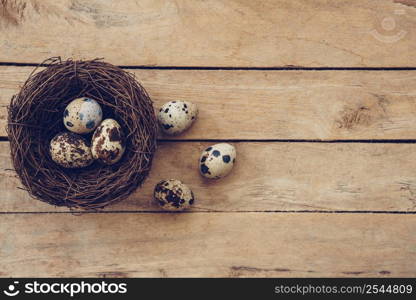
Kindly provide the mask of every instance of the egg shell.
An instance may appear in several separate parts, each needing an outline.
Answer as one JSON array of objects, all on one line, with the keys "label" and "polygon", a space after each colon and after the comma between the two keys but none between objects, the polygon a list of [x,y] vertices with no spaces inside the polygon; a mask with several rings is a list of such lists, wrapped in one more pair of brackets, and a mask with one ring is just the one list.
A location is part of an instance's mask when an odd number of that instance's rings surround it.
[{"label": "egg shell", "polygon": [[186,209],[192,206],[195,200],[194,195],[190,188],[179,180],[171,179],[163,180],[156,184],[154,191],[154,198],[157,203],[165,210],[174,211],[178,211]]},{"label": "egg shell", "polygon": [[198,109],[196,104],[190,102],[184,101],[171,101],[164,104],[159,110],[158,115],[158,119],[160,127],[163,133],[170,135],[177,135],[187,130],[193,123],[196,119],[198,114]]},{"label": "egg shell", "polygon": [[74,133],[67,132],[63,132],[58,134],[51,140],[49,149],[52,160],[58,164],[64,167],[69,168],[80,168],[85,167],[91,164],[93,160],[90,148],[88,142],[82,137]]},{"label": "egg shell", "polygon": [[69,131],[80,134],[86,134],[92,132],[101,122],[103,113],[101,107],[98,102],[93,99],[86,97],[82,97],[74,100],[69,103],[64,111],[64,116],[63,120],[65,126]]},{"label": "egg shell", "polygon": [[98,160],[105,164],[110,165],[115,163],[119,161],[125,152],[124,135],[121,127],[117,121],[113,119],[104,119],[101,123],[97,128],[94,133],[92,139],[92,144],[91,149],[93,158]]},{"label": "egg shell", "polygon": [[200,170],[201,175],[207,178],[213,179],[217,179],[222,178],[228,175],[231,171],[234,165],[236,157],[236,151],[233,145],[226,143],[220,143],[211,146],[205,149],[202,153],[199,160]]}]

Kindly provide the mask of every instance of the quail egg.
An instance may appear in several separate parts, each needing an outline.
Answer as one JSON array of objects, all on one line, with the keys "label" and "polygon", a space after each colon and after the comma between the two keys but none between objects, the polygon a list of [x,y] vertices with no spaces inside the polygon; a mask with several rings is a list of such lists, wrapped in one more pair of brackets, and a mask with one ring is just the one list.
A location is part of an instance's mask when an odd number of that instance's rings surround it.
[{"label": "quail egg", "polygon": [[235,147],[227,143],[220,143],[211,146],[207,148],[202,152],[199,163],[200,165],[200,172],[204,177],[212,179],[218,179],[224,177],[230,173],[234,165],[236,157],[236,152]]},{"label": "quail egg", "polygon": [[177,135],[183,132],[189,128],[193,123],[197,117],[198,111],[196,104],[190,102],[184,101],[171,101],[164,104],[160,109],[158,115],[158,119],[161,129],[165,134],[172,135]]},{"label": "quail egg", "polygon": [[123,155],[125,150],[124,135],[121,127],[117,121],[113,119],[104,119],[101,123],[97,128],[94,133],[92,139],[92,144],[91,149],[93,158],[98,160],[104,163],[104,164],[111,165],[119,161]]},{"label": "quail egg", "polygon": [[98,102],[93,99],[86,97],[82,97],[74,100],[69,103],[64,111],[64,124],[67,129],[72,132],[80,134],[86,134],[93,131],[100,123],[102,119],[102,111],[101,107]]},{"label": "quail egg", "polygon": [[87,141],[82,137],[76,134],[68,132],[58,133],[51,141],[50,144],[50,154],[53,161],[62,166],[68,168],[81,168],[90,165],[93,161],[90,148]]},{"label": "quail egg", "polygon": [[189,187],[178,180],[172,179],[163,180],[156,184],[154,191],[154,198],[161,207],[166,210],[175,211],[179,211],[188,208],[193,205],[194,201],[194,195]]}]

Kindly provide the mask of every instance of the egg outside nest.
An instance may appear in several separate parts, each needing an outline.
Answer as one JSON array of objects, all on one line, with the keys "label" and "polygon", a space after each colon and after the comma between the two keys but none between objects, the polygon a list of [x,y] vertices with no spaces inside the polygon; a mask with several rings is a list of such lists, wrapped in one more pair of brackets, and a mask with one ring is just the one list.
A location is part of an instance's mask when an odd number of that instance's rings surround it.
[{"label": "egg outside nest", "polygon": [[228,175],[232,170],[234,166],[236,159],[236,151],[234,146],[230,144],[226,143],[221,143],[210,146],[203,151],[200,157],[199,166],[200,174],[206,178],[213,179],[219,179],[224,177]]},{"label": "egg outside nest", "polygon": [[192,126],[198,115],[198,109],[196,104],[190,102],[177,100],[175,101],[171,101],[166,103],[160,108],[157,116],[160,127],[163,133],[169,135],[178,135],[184,132]]},{"label": "egg outside nest", "polygon": [[168,180],[163,180],[157,183],[154,189],[154,198],[161,208],[165,210],[172,211],[181,211],[190,208],[194,204],[195,198],[193,193],[191,189],[185,184],[178,180],[172,179],[166,179]]}]

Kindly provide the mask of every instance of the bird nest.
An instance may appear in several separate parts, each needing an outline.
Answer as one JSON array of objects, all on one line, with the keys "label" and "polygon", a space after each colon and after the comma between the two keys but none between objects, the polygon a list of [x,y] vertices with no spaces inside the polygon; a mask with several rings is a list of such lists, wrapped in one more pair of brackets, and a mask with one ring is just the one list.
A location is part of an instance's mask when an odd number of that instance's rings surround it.
[{"label": "bird nest", "polygon": [[[88,61],[63,61],[59,58],[52,58],[43,63],[44,69],[36,68],[24,84],[19,93],[11,99],[8,114],[8,136],[10,143],[11,155],[14,167],[24,186],[31,196],[53,205],[73,208],[94,209],[101,208],[126,198],[143,183],[149,173],[156,146],[157,124],[152,102],[145,90],[136,80],[134,76],[118,67],[97,59]],[[52,161],[49,151],[50,141],[56,134],[65,130],[63,122],[63,111],[70,101],[83,96],[93,98],[102,106],[104,117],[116,119],[121,126],[126,137],[126,150],[121,160],[113,165],[105,165],[95,162],[86,168],[76,169],[66,169]]]}]

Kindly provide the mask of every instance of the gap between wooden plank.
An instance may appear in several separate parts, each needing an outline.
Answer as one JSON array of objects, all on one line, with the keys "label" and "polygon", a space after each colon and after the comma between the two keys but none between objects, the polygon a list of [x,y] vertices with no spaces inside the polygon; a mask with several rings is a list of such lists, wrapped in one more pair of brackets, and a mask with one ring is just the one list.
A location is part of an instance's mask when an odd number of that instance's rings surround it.
[{"label": "gap between wooden plank", "polygon": [[[258,71],[412,71],[416,70],[416,67],[346,67],[308,67],[296,66],[274,67],[248,67],[238,66],[232,67],[210,66],[158,66],[136,65],[119,65],[119,67],[123,69],[144,70],[213,70],[246,71],[251,71],[249,70]],[[32,67],[46,67],[50,64],[23,62],[21,63],[17,62],[0,62],[0,66]]]},{"label": "gap between wooden plank", "polygon": [[[252,142],[261,143],[325,143],[329,144],[344,143],[368,143],[391,144],[411,144],[416,143],[416,139],[386,139],[352,140],[319,140],[297,139],[241,139],[177,139],[173,140],[165,139],[158,139],[158,143],[165,142],[180,142],[185,143],[202,142],[221,143],[219,142],[240,143]],[[0,142],[7,142],[9,141],[8,137],[0,137]]]},{"label": "gap between wooden plank", "polygon": [[269,214],[267,213],[278,214],[385,214],[390,215],[388,214],[416,215],[416,211],[340,211],[342,210],[336,211],[337,210],[332,211],[306,210],[297,210],[287,211],[283,210],[269,211],[271,210],[259,211],[254,210],[252,211],[222,211],[218,210],[202,211],[194,210],[189,210],[177,212],[165,211],[145,211],[141,210],[113,211],[104,210],[98,211],[84,211],[86,212],[79,211],[44,211],[32,212],[28,211],[14,212],[0,212],[0,215],[21,214],[70,214],[75,216],[79,215],[90,214],[179,214],[200,213],[198,214],[215,213],[223,214],[232,213],[262,213]]}]

